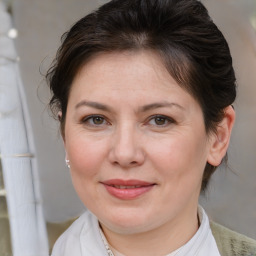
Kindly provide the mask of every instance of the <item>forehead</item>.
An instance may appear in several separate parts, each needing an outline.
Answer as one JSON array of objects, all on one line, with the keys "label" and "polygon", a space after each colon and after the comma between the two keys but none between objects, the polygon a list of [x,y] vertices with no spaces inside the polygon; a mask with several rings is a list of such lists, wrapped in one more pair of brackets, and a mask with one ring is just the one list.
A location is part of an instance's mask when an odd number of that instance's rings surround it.
[{"label": "forehead", "polygon": [[[160,85],[164,85],[168,86],[169,84],[178,85],[174,79],[169,73],[165,67],[159,55],[151,51],[125,51],[123,52],[102,53],[97,55],[91,59],[79,69],[73,81],[72,86],[78,84],[82,81],[87,87],[89,82],[96,82],[92,85],[95,86],[99,83],[103,86],[109,83],[113,83],[118,82],[120,88],[124,88],[123,84],[130,82],[134,82],[139,83],[147,88],[147,84],[143,81],[147,80],[151,81],[150,85],[155,84],[156,88]],[[131,90],[137,87],[132,83],[130,85]],[[125,76],[126,80],[123,79]]]},{"label": "forehead", "polygon": [[100,98],[111,103],[111,100],[121,98],[134,101],[139,99],[146,104],[151,104],[153,100],[154,102],[168,100],[168,98],[175,99],[175,98],[185,105],[191,102],[191,95],[179,85],[166,69],[159,55],[151,51],[141,51],[137,52],[124,52],[104,53],[99,55],[92,59],[81,68],[77,74],[72,84],[70,96],[74,97],[78,100],[83,100],[83,97],[90,98],[93,100]]}]

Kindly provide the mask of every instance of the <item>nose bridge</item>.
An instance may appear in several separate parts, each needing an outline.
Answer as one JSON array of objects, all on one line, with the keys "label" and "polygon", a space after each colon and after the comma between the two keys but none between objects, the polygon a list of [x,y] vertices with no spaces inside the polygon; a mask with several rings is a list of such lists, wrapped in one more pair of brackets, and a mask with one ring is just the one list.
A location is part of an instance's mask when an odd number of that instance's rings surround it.
[{"label": "nose bridge", "polygon": [[112,161],[115,163],[126,167],[132,165],[139,165],[143,163],[144,158],[141,145],[140,146],[139,139],[139,132],[136,126],[131,122],[127,121],[119,125],[116,130],[115,133],[113,141],[112,154]]}]

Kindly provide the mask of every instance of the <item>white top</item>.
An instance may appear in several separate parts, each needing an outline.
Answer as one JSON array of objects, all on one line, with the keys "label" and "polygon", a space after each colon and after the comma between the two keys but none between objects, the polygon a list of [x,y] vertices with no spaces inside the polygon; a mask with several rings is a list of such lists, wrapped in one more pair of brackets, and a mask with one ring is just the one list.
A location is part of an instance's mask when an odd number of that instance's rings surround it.
[{"label": "white top", "polygon": [[[56,243],[53,250],[52,256],[98,256],[108,256],[108,254],[100,233],[100,230],[97,218],[91,213],[87,211],[69,227],[69,229],[63,233]],[[201,223],[199,228],[195,235],[184,245],[175,251],[165,256],[211,256],[220,256],[216,243],[211,231],[208,218],[203,208],[199,206],[198,210],[200,222]],[[113,250],[114,256],[124,256],[114,250]]]}]

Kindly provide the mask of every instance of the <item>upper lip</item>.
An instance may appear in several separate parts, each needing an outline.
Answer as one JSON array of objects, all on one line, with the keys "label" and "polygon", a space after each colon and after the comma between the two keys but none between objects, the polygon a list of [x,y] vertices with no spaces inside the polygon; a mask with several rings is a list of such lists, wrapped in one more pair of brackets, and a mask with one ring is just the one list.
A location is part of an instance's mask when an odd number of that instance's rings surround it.
[{"label": "upper lip", "polygon": [[132,180],[113,179],[109,179],[111,180],[108,180],[101,182],[102,184],[110,186],[146,186],[155,185],[155,183],[143,181],[141,180],[130,179]]}]

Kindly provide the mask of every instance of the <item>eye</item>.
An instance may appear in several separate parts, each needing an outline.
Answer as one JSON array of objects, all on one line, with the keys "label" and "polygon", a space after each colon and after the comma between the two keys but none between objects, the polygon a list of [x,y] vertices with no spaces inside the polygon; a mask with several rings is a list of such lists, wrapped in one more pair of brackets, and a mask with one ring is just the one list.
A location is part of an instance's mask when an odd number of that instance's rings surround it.
[{"label": "eye", "polygon": [[174,123],[174,120],[172,118],[161,115],[156,115],[151,117],[148,123],[149,124],[153,126],[159,126],[163,127],[167,126],[172,123]]},{"label": "eye", "polygon": [[99,115],[92,115],[90,116],[89,116],[83,119],[82,122],[84,124],[91,126],[98,126],[107,125],[108,123],[104,117]]}]

